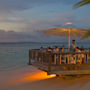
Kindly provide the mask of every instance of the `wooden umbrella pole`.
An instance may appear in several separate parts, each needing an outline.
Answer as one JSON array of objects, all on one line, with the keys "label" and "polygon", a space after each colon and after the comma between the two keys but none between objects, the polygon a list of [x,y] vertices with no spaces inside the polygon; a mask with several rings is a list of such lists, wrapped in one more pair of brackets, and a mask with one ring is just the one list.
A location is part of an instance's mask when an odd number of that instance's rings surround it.
[{"label": "wooden umbrella pole", "polygon": [[69,27],[69,32],[68,43],[68,51],[70,51],[70,29]]}]

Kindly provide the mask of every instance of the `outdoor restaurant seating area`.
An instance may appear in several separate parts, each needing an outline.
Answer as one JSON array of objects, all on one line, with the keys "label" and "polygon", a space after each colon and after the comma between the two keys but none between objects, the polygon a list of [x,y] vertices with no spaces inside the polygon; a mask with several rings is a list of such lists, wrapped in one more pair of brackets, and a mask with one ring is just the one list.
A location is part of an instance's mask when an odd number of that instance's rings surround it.
[{"label": "outdoor restaurant seating area", "polygon": [[[63,53],[65,52],[60,52],[61,49],[62,51],[66,48],[55,49],[60,51],[56,52],[57,51],[52,52],[51,48],[43,49],[42,47],[39,49],[35,49],[29,50],[29,65],[32,65],[36,67],[41,70],[45,71],[50,74],[62,74],[66,75],[66,74],[70,75],[73,74],[71,75],[76,74],[90,74],[90,51],[87,50],[90,50],[90,49],[86,50],[82,52],[67,52]],[[67,49],[66,49],[67,51],[69,50]]]},{"label": "outdoor restaurant seating area", "polygon": [[44,48],[41,45],[40,49],[35,49],[29,50],[29,64],[33,64],[31,65],[35,66],[41,70],[45,71],[50,74],[62,74],[66,75],[67,73],[67,75],[82,74],[90,74],[90,48],[78,47],[78,45],[76,45],[75,40],[72,40],[72,42],[70,48],[69,47],[67,48],[64,47],[64,45],[60,48],[56,46]]},{"label": "outdoor restaurant seating area", "polygon": [[[44,55],[41,53],[45,53],[53,55],[52,56],[52,63],[55,64],[84,64],[89,63],[90,57],[90,53],[89,55],[90,49],[86,50],[83,48],[79,49],[81,48],[76,47],[75,51],[73,53],[72,51],[68,52],[68,48],[64,48],[63,46],[63,48],[59,48],[56,46],[54,46],[54,48],[49,47],[45,49],[42,47],[40,49],[39,51],[38,49],[39,53],[35,55],[38,57],[38,61],[41,61],[42,57],[41,59],[41,55]],[[45,54],[44,57],[45,59]]]}]

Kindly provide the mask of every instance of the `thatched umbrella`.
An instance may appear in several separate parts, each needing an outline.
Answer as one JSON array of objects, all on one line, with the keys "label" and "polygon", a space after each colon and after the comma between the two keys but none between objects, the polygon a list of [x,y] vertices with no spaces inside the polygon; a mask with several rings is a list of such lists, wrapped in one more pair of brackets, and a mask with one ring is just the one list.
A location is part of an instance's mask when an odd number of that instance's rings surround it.
[{"label": "thatched umbrella", "polygon": [[63,36],[68,36],[68,48],[70,52],[70,39],[71,35],[73,37],[80,37],[84,35],[87,31],[86,29],[77,29],[72,27],[72,23],[71,22],[67,22],[69,23],[66,23],[65,27],[58,28],[54,28],[46,30],[44,30],[40,31],[46,34],[50,35]]}]

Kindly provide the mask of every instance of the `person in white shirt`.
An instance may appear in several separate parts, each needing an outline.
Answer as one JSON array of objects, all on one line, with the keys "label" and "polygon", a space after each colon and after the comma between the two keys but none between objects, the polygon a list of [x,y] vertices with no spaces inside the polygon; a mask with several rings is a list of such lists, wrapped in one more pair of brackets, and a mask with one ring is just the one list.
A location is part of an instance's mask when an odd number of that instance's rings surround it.
[{"label": "person in white shirt", "polygon": [[71,47],[70,45],[70,50],[73,52],[75,52],[75,48],[77,47],[75,40],[72,40]]},{"label": "person in white shirt", "polygon": [[56,46],[54,46],[53,53],[59,53],[59,48]]},{"label": "person in white shirt", "polygon": [[[82,54],[81,54],[81,50],[79,49],[79,47],[76,47],[75,50],[76,53],[79,53],[75,55],[77,56],[77,63],[80,63],[81,64],[82,63]],[[79,54],[80,53],[80,54]]]}]

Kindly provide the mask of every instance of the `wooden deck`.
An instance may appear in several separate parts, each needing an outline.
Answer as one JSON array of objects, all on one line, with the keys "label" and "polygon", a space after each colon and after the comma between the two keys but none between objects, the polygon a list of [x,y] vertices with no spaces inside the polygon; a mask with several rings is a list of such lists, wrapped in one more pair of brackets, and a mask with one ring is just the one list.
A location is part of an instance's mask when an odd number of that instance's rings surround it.
[{"label": "wooden deck", "polygon": [[[64,75],[78,75],[82,74],[83,75],[90,74],[90,52],[74,53],[68,52],[70,53],[48,53],[44,52],[46,51],[42,52],[39,50],[29,50],[29,64],[31,64],[41,70],[45,71],[49,74]],[[79,58],[82,62],[78,62],[80,63],[76,62],[78,61],[77,55],[82,55],[83,53],[84,58],[83,56],[83,62],[82,59],[82,58]],[[64,59],[64,64],[62,61],[62,54],[65,58]],[[73,56],[73,58],[75,62],[76,63],[71,63],[72,58]]]}]

